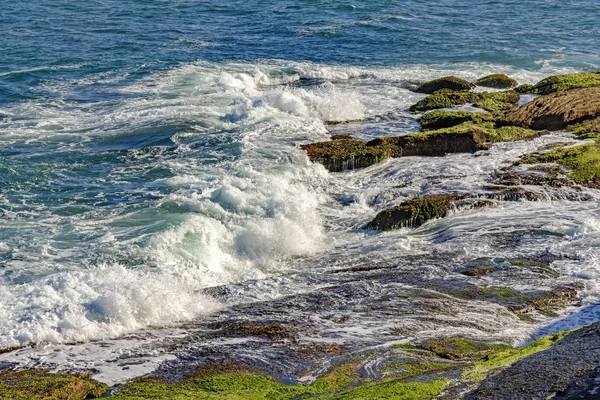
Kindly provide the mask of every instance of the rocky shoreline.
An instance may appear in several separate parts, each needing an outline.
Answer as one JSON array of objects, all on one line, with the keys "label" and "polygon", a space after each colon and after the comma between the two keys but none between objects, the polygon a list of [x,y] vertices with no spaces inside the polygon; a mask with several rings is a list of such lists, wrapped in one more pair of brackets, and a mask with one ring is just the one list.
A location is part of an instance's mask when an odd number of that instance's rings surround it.
[{"label": "rocky shoreline", "polygon": [[[463,325],[466,333],[473,324],[484,330],[489,321],[452,321],[452,317],[467,308],[489,303],[491,319],[533,321],[553,316],[558,310],[578,302],[579,282],[559,278],[553,263],[564,255],[534,252],[518,258],[455,260],[452,254],[432,254],[429,261],[446,273],[435,273],[415,261],[424,258],[423,254],[387,265],[354,265],[313,277],[317,290],[272,301],[238,306],[210,318],[195,329],[176,351],[179,362],[166,363],[153,374],[113,388],[92,380],[89,374],[6,368],[0,371],[0,399],[78,399],[108,397],[118,399],[292,399],[315,398],[338,399],[502,399],[591,398],[600,361],[598,323],[574,331],[550,335],[519,349],[504,343],[468,337],[419,338],[418,331],[432,325],[427,311],[433,309],[450,322]],[[540,195],[530,187],[548,187],[555,196],[571,201],[585,199],[585,190],[600,190],[600,73],[581,73],[550,77],[534,85],[520,85],[508,76],[495,74],[470,83],[455,77],[445,77],[421,84],[415,92],[429,94],[409,109],[414,112],[427,112],[418,118],[423,131],[402,136],[387,136],[368,141],[355,140],[351,135],[336,135],[329,141],[300,145],[311,161],[320,163],[331,172],[369,167],[386,159],[412,156],[438,157],[454,153],[474,153],[499,143],[533,139],[559,129],[571,132],[580,143],[558,144],[546,150],[521,157],[518,161],[491,174],[485,193],[449,193],[409,199],[381,212],[363,229],[377,231],[416,227],[428,221],[467,209],[491,207],[498,201],[538,200]],[[352,331],[357,325],[346,311],[350,308],[375,327],[390,325],[389,329],[359,333],[352,343],[337,344],[336,331],[342,328]],[[497,246],[517,246],[515,237],[508,233],[495,237]],[[540,96],[518,107],[522,93]],[[451,110],[469,103],[483,111]],[[295,309],[294,318],[282,318],[281,309]],[[223,338],[222,345],[202,347],[202,343]],[[535,290],[521,288],[523,282],[539,282]],[[227,288],[213,288],[210,295],[226,295]],[[473,91],[478,86],[504,91]],[[409,341],[393,342],[398,336],[415,338]],[[255,357],[259,350],[268,349],[267,356]],[[552,232],[536,232],[541,237],[552,237]],[[402,323],[389,324],[390,319],[402,319]],[[367,292],[364,285],[378,288]],[[419,287],[419,297],[412,288]]]}]

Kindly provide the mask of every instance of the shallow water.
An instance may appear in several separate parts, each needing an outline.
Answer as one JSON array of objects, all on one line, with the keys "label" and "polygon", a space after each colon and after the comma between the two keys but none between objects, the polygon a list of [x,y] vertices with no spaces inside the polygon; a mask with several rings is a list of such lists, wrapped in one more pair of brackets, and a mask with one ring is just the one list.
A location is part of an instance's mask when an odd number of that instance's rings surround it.
[{"label": "shallow water", "polygon": [[[153,370],[160,361],[195,352],[189,334],[216,320],[269,312],[273,318],[309,319],[303,298],[338,293],[336,287],[347,287],[330,271],[364,265],[395,266],[404,272],[390,282],[365,283],[356,293],[381,303],[378,291],[418,290],[424,280],[464,280],[460,267],[485,257],[508,267],[511,259],[551,253],[558,283],[582,282],[581,303],[558,316],[523,322],[492,301],[452,302],[452,317],[435,307],[403,306],[391,323],[383,312],[371,315],[348,300],[333,302],[331,314],[350,315],[350,325],[340,331],[325,322],[326,306],[316,308],[312,339],[340,341],[360,347],[439,335],[463,334],[519,344],[545,332],[562,330],[597,320],[600,225],[599,194],[585,189],[580,201],[571,201],[573,193],[532,187],[545,201],[499,201],[490,208],[460,211],[412,230],[376,234],[360,229],[379,211],[416,195],[455,192],[484,193],[491,173],[524,155],[551,143],[574,140],[568,133],[555,133],[527,142],[501,144],[475,154],[389,160],[367,169],[333,174],[310,162],[297,145],[348,132],[361,139],[418,131],[417,119],[405,110],[422,96],[409,90],[416,82],[451,74],[472,80],[489,73],[507,73],[522,83],[533,83],[550,74],[598,69],[596,17],[599,5],[590,1],[507,3],[500,9],[490,2],[460,2],[351,5],[324,1],[280,2],[276,4],[191,2],[128,1],[124,2],[8,4],[0,16],[0,24],[8,33],[0,62],[0,347],[39,344],[36,348],[0,356],[0,361],[97,369],[100,378],[112,383]],[[485,283],[531,290],[549,283],[535,273],[529,280],[510,271]],[[218,339],[200,336],[204,350],[226,353]],[[361,120],[365,122],[327,127],[326,121]],[[405,314],[411,310],[422,310],[414,321]]]}]

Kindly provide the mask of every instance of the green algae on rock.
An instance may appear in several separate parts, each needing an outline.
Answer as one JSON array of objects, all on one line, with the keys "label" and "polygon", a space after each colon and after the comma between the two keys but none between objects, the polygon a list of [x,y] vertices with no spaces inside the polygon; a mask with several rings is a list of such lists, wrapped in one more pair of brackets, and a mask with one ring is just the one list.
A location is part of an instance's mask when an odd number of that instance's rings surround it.
[{"label": "green algae on rock", "polygon": [[299,146],[306,151],[311,162],[318,162],[322,164],[331,172],[368,167],[390,157],[423,156],[442,156],[453,153],[472,153],[485,148],[487,143],[532,139],[547,132],[517,127],[504,127],[496,128],[493,122],[483,122],[479,124],[465,122],[459,125],[447,128],[400,136],[383,137],[366,142],[346,139],[307,144]]},{"label": "green algae on rock", "polygon": [[450,195],[440,195],[408,200],[395,207],[382,211],[370,222],[366,225],[365,229],[380,230],[391,230],[406,227],[416,227],[431,219],[444,217],[456,201],[465,198],[451,193]]},{"label": "green algae on rock", "polygon": [[75,400],[79,400],[102,397],[108,389],[108,386],[90,378],[92,374],[69,374],[60,372],[51,374],[48,370],[28,369],[26,370],[0,370],[0,398],[4,399],[19,400],[60,400],[64,399]]},{"label": "green algae on rock", "polygon": [[575,89],[539,97],[517,109],[508,112],[498,119],[499,125],[507,125],[520,126],[535,129],[539,129],[558,130],[566,128],[571,125],[580,124],[586,121],[594,120],[600,116],[600,86],[591,88]]},{"label": "green algae on rock", "polygon": [[471,103],[475,106],[490,112],[498,112],[514,108],[520,99],[520,95],[514,91],[492,92],[459,92],[443,89],[435,92],[413,105],[408,109],[412,112],[420,112],[437,109],[446,108],[452,108]]},{"label": "green algae on rock", "polygon": [[532,94],[534,90],[534,85],[528,84],[522,84],[513,89],[515,91],[520,94]]},{"label": "green algae on rock", "polygon": [[357,372],[361,365],[358,361],[339,364],[310,384],[298,384],[290,385],[284,384],[267,375],[247,367],[236,367],[231,364],[220,366],[202,366],[195,372],[176,382],[167,382],[158,377],[142,378],[126,384],[119,388],[112,398],[116,400],[133,400],[150,399],[154,400],[215,399],[289,399],[302,398],[347,399],[367,398],[372,399],[389,399],[387,398],[430,400],[445,388],[447,382],[439,379],[422,382],[405,382],[407,377],[425,373],[439,367],[434,364],[427,366],[418,365],[406,369],[407,373],[400,377],[387,378],[377,382],[363,381]]},{"label": "green algae on rock", "polygon": [[452,111],[436,110],[427,113],[420,117],[419,121],[423,130],[434,130],[453,127],[454,126],[459,125],[465,122],[470,122],[476,124],[481,124],[485,122],[492,122],[496,119],[490,114],[482,112],[460,111]]},{"label": "green algae on rock", "polygon": [[456,337],[446,338],[436,340],[429,340],[421,343],[417,346],[418,348],[431,351],[441,357],[454,360],[460,360],[480,358],[486,355],[511,348],[508,345],[500,343],[491,343],[463,338]]},{"label": "green algae on rock", "polygon": [[447,76],[423,83],[415,91],[421,93],[431,94],[436,91],[443,89],[447,89],[455,91],[467,91],[474,87],[474,85],[464,80],[454,76]]},{"label": "green algae on rock", "polygon": [[535,94],[544,95],[578,88],[599,87],[600,85],[600,73],[596,72],[579,72],[581,73],[576,73],[551,76],[542,80],[532,87],[532,89],[528,92]]},{"label": "green algae on rock", "polygon": [[520,162],[525,164],[546,163],[555,163],[564,166],[570,170],[567,176],[575,182],[581,185],[593,188],[600,188],[600,143],[589,143],[575,146],[556,149],[546,153],[528,155],[523,157]]},{"label": "green algae on rock", "polygon": [[509,365],[525,357],[547,349],[555,343],[570,333],[570,331],[566,331],[541,338],[522,348],[511,348],[486,355],[481,359],[474,362],[473,366],[465,371],[462,378],[464,380],[473,380],[478,381],[483,380],[488,372],[494,369]]},{"label": "green algae on rock", "polygon": [[499,89],[510,89],[516,87],[518,84],[518,82],[504,74],[493,74],[481,78],[476,81],[474,85],[480,86]]}]

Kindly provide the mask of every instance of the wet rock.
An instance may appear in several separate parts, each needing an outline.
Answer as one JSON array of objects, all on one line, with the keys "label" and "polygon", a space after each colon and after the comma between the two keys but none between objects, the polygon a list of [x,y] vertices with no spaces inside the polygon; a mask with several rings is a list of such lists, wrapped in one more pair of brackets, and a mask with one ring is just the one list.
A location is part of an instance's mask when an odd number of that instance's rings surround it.
[{"label": "wet rock", "polygon": [[371,144],[361,141],[347,139],[345,140],[339,140],[301,145],[301,149],[305,150],[310,160],[314,162],[318,162],[322,164],[329,170],[333,172],[338,172],[347,169],[363,168],[377,163],[396,154],[396,149],[391,145],[385,143]]},{"label": "wet rock", "polygon": [[418,348],[431,351],[443,358],[455,360],[475,359],[480,358],[488,354],[496,352],[510,348],[510,346],[500,343],[491,343],[463,338],[456,337],[446,338],[436,340],[428,340],[417,345]]},{"label": "wet rock", "polygon": [[468,276],[475,277],[481,277],[485,276],[494,271],[493,269],[488,267],[483,267],[485,268],[471,268],[461,271],[461,274]]},{"label": "wet rock", "polygon": [[101,398],[108,389],[108,386],[95,380],[91,379],[91,373],[81,373],[69,374],[61,372],[55,373],[51,373],[47,370],[29,369],[24,370],[0,370],[0,398],[5,399],[32,399],[30,400],[59,399],[80,400],[92,398]]},{"label": "wet rock", "polygon": [[466,122],[470,122],[477,125],[481,125],[485,122],[492,122],[496,119],[490,114],[480,112],[460,111],[447,111],[437,110],[435,111],[429,112],[423,115],[419,120],[423,130],[434,130],[452,127]]},{"label": "wet rock", "polygon": [[526,155],[519,162],[524,164],[555,163],[565,167],[569,170],[567,177],[575,183],[592,188],[600,189],[600,143],[592,143],[576,146],[559,148],[546,153]]},{"label": "wet rock", "polygon": [[421,156],[442,156],[453,153],[473,153],[479,150],[487,148],[487,144],[499,142],[532,139],[548,132],[536,131],[525,128],[508,126],[497,128],[490,122],[477,125],[469,122],[465,122],[457,126],[414,134],[384,137],[372,140],[368,142],[346,139],[301,145],[301,149],[305,150],[311,161],[321,163],[330,171],[337,172],[347,169],[354,169],[367,167],[390,157]]},{"label": "wet rock", "polygon": [[534,89],[534,85],[528,84],[522,84],[513,89],[516,92],[520,94],[533,94]]},{"label": "wet rock", "polygon": [[509,110],[515,107],[520,99],[520,95],[514,91],[475,93],[477,92],[460,92],[443,89],[435,92],[415,104],[408,109],[412,112],[420,112],[437,109],[446,108],[453,108],[458,106],[472,103],[476,107],[478,107],[490,112],[496,112]]},{"label": "wet rock", "polygon": [[253,321],[231,320],[218,323],[213,327],[234,336],[251,337],[262,337],[274,340],[295,339],[296,335],[295,330],[287,326],[280,322],[272,321]]},{"label": "wet rock", "polygon": [[338,135],[333,135],[329,138],[332,140],[351,140],[354,138],[350,135],[346,134],[336,134]]},{"label": "wet rock", "polygon": [[302,149],[306,151],[310,160],[314,162],[320,162],[329,170],[333,172],[370,166],[390,157],[415,156],[441,156],[450,153],[474,152],[482,148],[486,138],[484,130],[474,127],[469,127],[462,130],[458,130],[438,132],[431,132],[393,137],[385,137],[366,142],[351,140],[342,140],[301,145]]},{"label": "wet rock", "polygon": [[571,333],[551,346],[550,348],[519,360],[506,368],[488,376],[477,388],[464,396],[464,400],[496,400],[547,399],[551,398],[564,399],[567,391],[574,391],[577,387],[581,392],[582,384],[590,384],[590,380],[585,380],[595,369],[600,362],[600,323],[596,323]]},{"label": "wet rock", "polygon": [[370,222],[366,225],[365,229],[380,230],[387,230],[398,229],[404,227],[416,227],[431,219],[444,217],[453,206],[455,202],[465,198],[451,193],[450,195],[440,195],[408,200],[395,207],[382,211]]},{"label": "wet rock", "polygon": [[416,92],[430,94],[436,91],[443,89],[447,89],[455,91],[467,91],[473,88],[474,85],[464,80],[454,76],[447,76],[424,83],[419,86],[416,90]]},{"label": "wet rock", "polygon": [[588,120],[595,120],[600,114],[600,86],[595,88],[575,89],[537,98],[515,110],[507,112],[503,117],[498,120],[499,124],[504,125],[513,125],[536,129],[560,130],[574,124],[578,124]]},{"label": "wet rock", "polygon": [[504,74],[493,74],[481,78],[476,81],[474,85],[480,86],[499,89],[510,89],[516,87],[518,84],[518,82]]}]

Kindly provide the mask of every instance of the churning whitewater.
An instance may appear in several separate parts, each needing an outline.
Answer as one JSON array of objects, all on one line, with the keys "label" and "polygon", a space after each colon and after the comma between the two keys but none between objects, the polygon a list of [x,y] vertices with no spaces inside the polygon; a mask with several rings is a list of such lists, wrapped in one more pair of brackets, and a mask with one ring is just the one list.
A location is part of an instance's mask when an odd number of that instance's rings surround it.
[{"label": "churning whitewater", "polygon": [[[124,375],[116,363],[93,364],[99,378],[111,383],[148,372],[169,355],[164,343],[180,325],[238,305],[281,299],[332,285],[318,275],[349,267],[388,264],[407,257],[418,257],[419,273],[432,277],[457,276],[444,268],[456,260],[487,257],[493,263],[506,263],[509,258],[546,253],[561,257],[560,274],[583,281],[581,304],[537,324],[520,321],[494,304],[463,304],[450,316],[434,308],[423,311],[429,322],[404,320],[405,339],[462,333],[519,344],[543,332],[564,330],[600,318],[600,309],[586,307],[599,301],[600,241],[599,195],[586,188],[581,196],[595,201],[576,202],[547,193],[544,201],[499,202],[491,208],[460,211],[417,228],[377,234],[361,229],[378,212],[411,197],[448,192],[480,193],[490,174],[524,155],[554,143],[574,141],[571,134],[557,132],[528,142],[500,143],[485,151],[434,158],[411,157],[392,159],[363,170],[329,174],[323,166],[309,162],[299,144],[325,140],[335,133],[350,133],[359,140],[417,132],[420,124],[406,108],[424,96],[410,91],[416,82],[452,74],[471,80],[491,72],[505,72],[523,83],[533,83],[551,74],[573,71],[549,66],[534,72],[501,65],[469,63],[432,66],[382,67],[355,67],[275,60],[252,63],[190,62],[150,75],[122,88],[109,85],[121,79],[118,72],[58,83],[46,82],[43,89],[54,96],[3,105],[0,143],[3,189],[0,195],[0,347],[61,344],[107,340],[145,359]],[[96,359],[119,359],[113,347],[90,344],[84,350],[70,347],[74,358],[40,348],[3,357],[8,361],[36,365],[69,366],[91,353]],[[73,102],[71,90],[103,82],[105,101]],[[340,336],[351,342],[376,329],[399,329],[362,317],[362,322]],[[525,230],[532,233],[509,245],[498,247],[497,236]],[[126,334],[136,333],[147,336],[144,349]],[[227,288],[227,296],[216,294],[214,287]],[[283,315],[294,310],[283,307],[277,311]],[[362,121],[329,126],[329,122]],[[407,283],[402,287],[416,289],[419,285]]]}]

